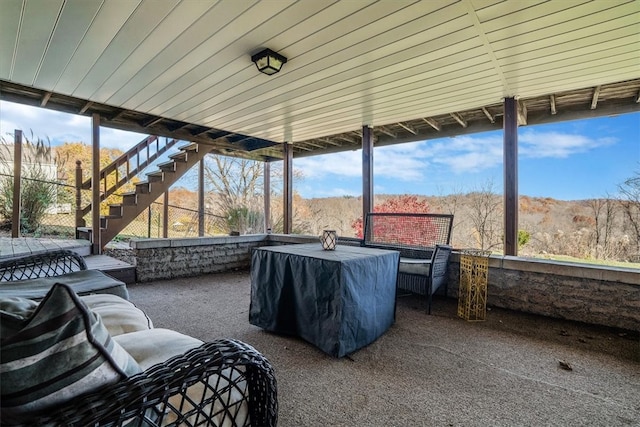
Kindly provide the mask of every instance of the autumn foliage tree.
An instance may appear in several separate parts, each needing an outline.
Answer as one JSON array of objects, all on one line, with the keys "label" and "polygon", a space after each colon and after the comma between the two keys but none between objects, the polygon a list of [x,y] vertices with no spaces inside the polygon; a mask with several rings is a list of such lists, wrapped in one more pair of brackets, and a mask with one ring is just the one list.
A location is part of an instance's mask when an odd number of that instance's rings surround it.
[{"label": "autumn foliage tree", "polygon": [[[387,218],[383,221],[374,223],[374,235],[382,237],[389,243],[396,239],[395,243],[410,244],[415,244],[417,239],[421,241],[427,236],[435,233],[436,226],[430,219],[419,223],[412,219],[412,228],[408,229],[401,216],[393,218]],[[419,200],[416,196],[403,195],[395,198],[390,198],[381,204],[374,206],[373,213],[429,213],[430,208],[427,202]],[[352,226],[358,238],[363,238],[364,234],[364,219],[361,217],[352,222]]]}]

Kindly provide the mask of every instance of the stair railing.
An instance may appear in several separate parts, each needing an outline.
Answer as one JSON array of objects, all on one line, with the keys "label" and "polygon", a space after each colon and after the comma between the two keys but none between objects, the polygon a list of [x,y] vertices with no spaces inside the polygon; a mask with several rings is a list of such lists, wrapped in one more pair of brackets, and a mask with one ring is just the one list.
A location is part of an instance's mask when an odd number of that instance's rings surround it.
[{"label": "stair railing", "polygon": [[[108,197],[119,189],[137,175],[154,161],[161,155],[176,144],[179,140],[173,139],[163,138],[164,143],[156,136],[149,136],[124,153],[100,171],[100,201],[104,201]],[[91,211],[91,203],[76,212],[76,226],[83,226],[81,219]],[[76,183],[77,196],[81,190],[89,190],[92,186],[92,179],[90,178],[80,184]],[[76,180],[79,175],[81,181],[81,165],[77,162]],[[124,173],[120,170],[124,168]],[[152,149],[155,144],[155,150]],[[108,179],[113,176],[114,179]]]}]

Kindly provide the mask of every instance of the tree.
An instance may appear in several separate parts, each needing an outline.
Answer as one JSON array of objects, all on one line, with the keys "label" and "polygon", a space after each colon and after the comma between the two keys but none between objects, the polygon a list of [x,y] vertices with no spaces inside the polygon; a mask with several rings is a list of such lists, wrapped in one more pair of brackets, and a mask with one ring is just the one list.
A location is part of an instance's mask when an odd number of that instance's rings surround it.
[{"label": "tree", "polygon": [[636,171],[634,176],[629,178],[619,185],[620,197],[619,202],[626,220],[627,226],[625,229],[630,229],[632,240],[635,245],[636,256],[640,257],[640,171]]},{"label": "tree", "polygon": [[[58,201],[58,167],[64,165],[64,159],[57,155],[51,147],[49,139],[45,141],[32,135],[31,138],[25,138],[22,148],[22,175],[20,201],[21,206],[20,221],[20,227],[23,232],[28,233],[35,232],[40,226],[48,208]],[[0,216],[8,220],[12,219],[13,205],[13,152],[14,146],[2,138],[2,151],[0,155],[1,170],[10,173],[5,173],[0,181]]]},{"label": "tree", "polygon": [[214,189],[213,194],[209,198],[210,204],[217,207],[217,212],[222,218],[223,224],[219,224],[220,228],[232,231],[237,231],[242,234],[263,229],[263,163],[256,161],[217,155],[207,155],[205,159],[205,182]]},{"label": "tree", "polygon": [[500,245],[500,240],[502,233],[502,229],[500,225],[501,209],[501,198],[493,190],[493,182],[489,180],[478,188],[476,191],[469,193],[469,218],[473,227],[476,239],[476,244],[482,250],[489,250]]},{"label": "tree", "polygon": [[[61,175],[70,184],[69,191],[76,185],[75,178],[76,162],[80,160],[82,171],[82,181],[92,178],[92,146],[81,142],[66,142],[61,145],[56,147],[56,152],[60,158],[66,159],[66,161],[60,170]],[[118,194],[135,190],[135,183],[139,181],[136,177],[131,181],[126,183],[118,190],[117,194],[111,194],[101,205],[101,214],[105,215],[108,214],[108,205],[122,202]],[[122,150],[107,148],[100,148],[100,168],[103,169],[123,154]],[[82,201],[85,206],[91,203],[91,196],[90,192],[86,191],[82,193]],[[111,186],[115,183],[117,178],[114,172],[107,177],[107,186]],[[120,178],[125,175],[125,171],[120,171]]]},{"label": "tree", "polygon": [[[386,200],[382,204],[374,206],[373,212],[386,213],[429,213],[430,208],[427,202],[423,200],[418,200],[417,196],[404,195],[394,198],[390,198]],[[403,227],[401,216],[390,221],[386,221],[380,225],[374,224],[376,236],[384,236],[401,235],[397,232]],[[364,237],[364,222],[362,216],[353,221],[351,226],[355,231],[356,236],[361,239]],[[432,222],[426,221],[422,232],[427,234],[435,232],[435,226]],[[410,244],[413,242],[407,241],[398,242],[400,243]]]}]

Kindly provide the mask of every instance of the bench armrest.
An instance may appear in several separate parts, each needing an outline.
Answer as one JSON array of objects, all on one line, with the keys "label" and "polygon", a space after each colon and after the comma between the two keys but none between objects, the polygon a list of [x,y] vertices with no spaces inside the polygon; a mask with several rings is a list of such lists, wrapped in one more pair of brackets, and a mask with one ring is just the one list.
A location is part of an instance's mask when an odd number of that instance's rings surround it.
[{"label": "bench armrest", "polygon": [[75,252],[68,250],[59,250],[23,256],[0,261],[0,282],[17,281],[45,277],[53,277],[58,276],[76,271],[86,270],[87,266],[83,258]]},{"label": "bench armrest", "polygon": [[[248,415],[252,426],[276,426],[278,406],[276,380],[272,366],[265,357],[248,344],[233,339],[220,339],[205,344],[127,379],[84,395],[42,414],[35,414],[21,425],[54,425],[77,426],[127,425],[127,421],[135,421],[129,425],[159,426],[164,425],[212,425],[244,426]],[[249,413],[242,413],[243,404]]]}]

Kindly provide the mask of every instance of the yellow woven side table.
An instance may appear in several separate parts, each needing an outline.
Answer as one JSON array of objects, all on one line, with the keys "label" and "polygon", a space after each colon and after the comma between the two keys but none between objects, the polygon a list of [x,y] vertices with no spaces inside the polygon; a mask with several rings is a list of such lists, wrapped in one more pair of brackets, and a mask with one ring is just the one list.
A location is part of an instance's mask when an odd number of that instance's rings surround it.
[{"label": "yellow woven side table", "polygon": [[458,316],[468,321],[484,321],[486,317],[487,287],[488,279],[488,263],[490,251],[468,249],[462,251],[460,257],[460,278],[458,302]]}]

